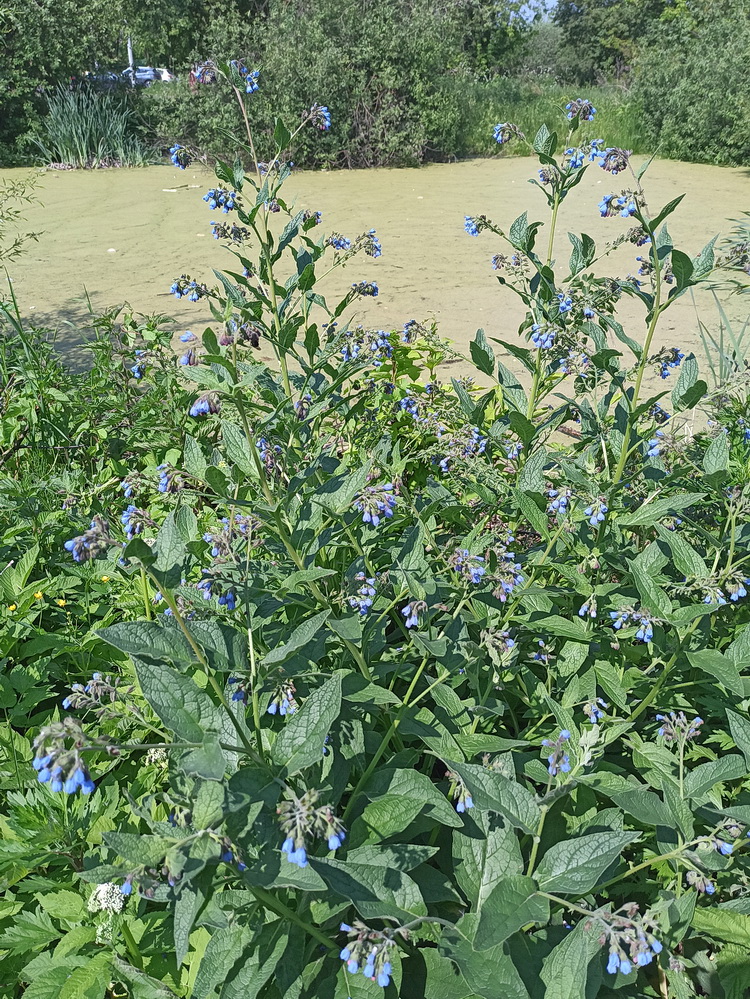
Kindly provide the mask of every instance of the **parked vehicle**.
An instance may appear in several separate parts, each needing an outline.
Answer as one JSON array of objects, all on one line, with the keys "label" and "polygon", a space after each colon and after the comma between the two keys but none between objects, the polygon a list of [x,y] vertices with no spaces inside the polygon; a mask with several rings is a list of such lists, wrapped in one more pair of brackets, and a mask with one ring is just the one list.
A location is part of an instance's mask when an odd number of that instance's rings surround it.
[{"label": "parked vehicle", "polygon": [[132,69],[129,67],[122,71],[121,75],[127,82],[131,82],[134,76],[134,84],[144,86],[161,79],[158,71],[152,67],[146,66],[137,66]]}]

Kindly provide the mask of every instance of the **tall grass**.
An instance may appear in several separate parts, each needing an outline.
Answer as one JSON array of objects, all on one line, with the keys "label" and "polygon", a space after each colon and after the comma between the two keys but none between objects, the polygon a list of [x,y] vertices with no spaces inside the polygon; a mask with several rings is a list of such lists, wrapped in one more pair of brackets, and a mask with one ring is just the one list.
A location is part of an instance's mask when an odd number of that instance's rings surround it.
[{"label": "tall grass", "polygon": [[42,123],[43,133],[33,139],[48,163],[58,163],[77,168],[95,168],[103,166],[141,166],[153,161],[153,153],[135,133],[133,112],[127,107],[122,98],[85,89],[71,90],[60,85],[48,98],[48,113]]},{"label": "tall grass", "polygon": [[[640,123],[638,107],[631,97],[618,87],[586,87],[583,96],[575,86],[565,86],[545,77],[527,79],[498,77],[488,81],[462,82],[462,101],[464,106],[461,141],[461,155],[484,155],[497,152],[498,148],[493,139],[493,125],[501,121],[510,121],[518,125],[530,140],[542,124],[549,120],[551,111],[578,96],[590,99],[607,124],[599,136],[596,118],[590,127],[591,134],[595,133],[609,145],[627,149],[638,153],[655,151],[648,148]],[[512,146],[508,152],[515,154],[519,146]],[[561,145],[566,136],[560,136]]]}]

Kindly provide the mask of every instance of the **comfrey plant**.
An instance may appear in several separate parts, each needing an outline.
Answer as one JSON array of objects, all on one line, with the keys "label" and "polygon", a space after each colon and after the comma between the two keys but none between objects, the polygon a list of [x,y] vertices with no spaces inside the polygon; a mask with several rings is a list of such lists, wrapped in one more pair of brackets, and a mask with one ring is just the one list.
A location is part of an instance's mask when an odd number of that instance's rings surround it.
[{"label": "comfrey plant", "polygon": [[[486,216],[467,220],[467,233],[507,243],[492,257],[499,284],[517,294],[527,310],[518,341],[497,341],[519,362],[520,376],[506,368],[481,330],[470,347],[484,387],[464,378],[441,384],[435,337],[410,320],[400,332],[350,327],[348,307],[377,287],[362,279],[336,304],[316,290],[319,275],[362,252],[376,258],[374,235],[326,234],[318,211],[290,208],[282,193],[295,133],[277,121],[273,160],[257,163],[251,125],[260,79],[236,63],[213,70],[247,115],[249,171],[220,162],[208,203],[237,219],[237,231],[216,227],[234,261],[215,287],[184,277],[175,284],[208,299],[214,319],[178,370],[186,388],[177,447],[123,473],[124,484],[106,480],[66,546],[81,572],[116,574],[135,596],[98,636],[113,647],[111,668],[67,695],[62,722],[52,718],[36,737],[37,797],[67,790],[77,824],[88,822],[100,800],[124,803],[97,820],[95,841],[77,861],[76,877],[127,897],[110,928],[103,974],[130,994],[208,997],[478,996],[488,998],[733,995],[744,990],[750,902],[749,608],[744,598],[750,546],[750,494],[743,441],[709,429],[684,438],[680,415],[696,406],[705,390],[693,356],[661,338],[659,321],[675,300],[713,270],[711,243],[693,259],[674,247],[664,222],[680,199],[653,213],[627,153],[581,134],[599,123],[591,103],[579,97],[562,110],[564,155],[546,126],[534,139],[550,214],[545,251],[536,249],[541,222],[522,214],[506,233]],[[614,238],[601,255],[588,235],[570,235],[571,256],[563,260],[555,236],[559,205],[590,168],[618,178],[624,189],[604,199]],[[614,245],[633,245],[650,264],[644,280],[604,276],[599,269]],[[667,462],[651,443],[664,420],[665,384],[672,387],[667,420],[683,444]],[[615,316],[622,294],[643,302],[646,329],[628,334]],[[131,672],[138,684],[127,688],[130,730],[116,678]],[[301,123],[327,127],[327,110],[314,106]],[[500,123],[497,141],[524,141],[515,125]],[[276,355],[272,366],[256,360],[260,342]]]}]

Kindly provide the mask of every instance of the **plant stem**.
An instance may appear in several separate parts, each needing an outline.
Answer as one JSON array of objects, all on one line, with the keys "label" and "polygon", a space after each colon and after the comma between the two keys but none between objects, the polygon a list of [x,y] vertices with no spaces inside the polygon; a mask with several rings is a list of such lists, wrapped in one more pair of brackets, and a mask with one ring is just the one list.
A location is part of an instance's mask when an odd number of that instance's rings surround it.
[{"label": "plant stem", "polygon": [[121,932],[133,965],[138,969],[142,971],[144,967],[143,960],[135,940],[125,920],[121,924]]},{"label": "plant stem", "polygon": [[259,886],[249,885],[249,891],[266,907],[303,929],[329,950],[337,950],[338,946],[318,928],[303,920],[291,909],[269,892]]}]

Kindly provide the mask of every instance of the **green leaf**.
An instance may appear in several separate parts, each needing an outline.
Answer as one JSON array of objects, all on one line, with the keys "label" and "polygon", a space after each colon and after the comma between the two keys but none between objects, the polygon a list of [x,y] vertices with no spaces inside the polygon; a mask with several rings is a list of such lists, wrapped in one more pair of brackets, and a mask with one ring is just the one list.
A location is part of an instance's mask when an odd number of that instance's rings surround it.
[{"label": "green leaf", "polygon": [[48,914],[44,912],[21,912],[13,918],[11,924],[5,927],[0,935],[0,950],[8,951],[12,953],[22,953],[28,950],[33,950],[47,946],[51,941],[57,939],[62,935],[62,931],[57,929],[52,922]]},{"label": "green leaf", "polygon": [[201,960],[190,999],[205,999],[212,994],[216,986],[225,980],[250,936],[249,930],[244,927],[236,925],[230,925],[220,931],[215,932],[211,937]]},{"label": "green leaf", "polygon": [[724,909],[703,907],[696,907],[691,924],[693,929],[698,933],[719,941],[736,945],[743,948],[746,953],[750,952],[750,916]]},{"label": "green leaf", "polygon": [[158,532],[153,550],[156,555],[155,568],[161,572],[168,572],[181,564],[186,554],[186,541],[192,539],[184,537],[176,518],[176,514],[173,510],[166,518]]},{"label": "green leaf", "polygon": [[486,950],[503,942],[527,923],[546,923],[549,919],[549,903],[547,899],[536,894],[536,884],[532,878],[523,876],[515,876],[504,879],[497,884],[486,900],[480,912],[473,944],[475,949],[481,951]]},{"label": "green leaf", "polygon": [[160,863],[166,855],[175,844],[173,839],[164,837],[114,831],[103,833],[104,842],[127,861],[136,866],[142,866],[152,867]]},{"label": "green leaf", "polygon": [[544,491],[545,485],[543,470],[548,458],[546,447],[540,446],[529,456],[519,474],[517,484],[519,489],[525,492],[533,492],[540,493]]},{"label": "green leaf", "polygon": [[182,964],[189,950],[189,940],[195,920],[204,902],[204,895],[199,890],[194,882],[188,882],[182,889],[175,902],[173,921],[173,931],[175,950],[175,959],[178,967]]},{"label": "green leaf", "polygon": [[277,117],[275,120],[274,135],[274,142],[278,150],[282,152],[287,148],[291,140],[291,134],[289,130],[285,125],[281,118]]},{"label": "green leaf", "polygon": [[76,922],[84,920],[86,912],[86,905],[82,897],[75,891],[63,890],[49,894],[38,893],[35,897],[44,910],[53,918]]},{"label": "green leaf", "polygon": [[416,884],[405,872],[376,865],[368,865],[333,859],[324,860],[311,857],[310,862],[312,867],[324,880],[332,891],[352,902],[363,919],[390,917],[406,921],[427,913],[427,908]]},{"label": "green leaf", "polygon": [[737,747],[743,754],[747,768],[750,772],[750,720],[730,709],[725,709],[727,716],[732,737]]},{"label": "green leaf", "polygon": [[750,952],[745,948],[730,944],[724,946],[716,957],[716,962],[719,980],[724,991],[724,999],[746,999],[748,984],[750,980]]},{"label": "green leaf", "polygon": [[72,958],[64,963],[57,963],[53,965],[33,980],[26,988],[23,993],[24,999],[59,999],[62,988],[76,968],[81,967],[86,963],[82,958]]},{"label": "green leaf", "polygon": [[217,738],[205,737],[202,746],[186,751],[180,754],[177,761],[178,767],[186,774],[201,777],[208,781],[219,781],[224,777],[227,765],[226,759]]},{"label": "green leaf", "polygon": [[714,648],[687,652],[687,657],[692,667],[703,673],[708,673],[716,678],[729,690],[740,698],[744,698],[744,683],[734,662]]},{"label": "green leaf", "polygon": [[630,567],[634,582],[639,592],[642,603],[647,608],[660,617],[667,617],[671,612],[671,601],[667,595],[653,580],[650,571],[642,566],[637,558],[630,562]]},{"label": "green leaf", "polygon": [[263,660],[265,666],[275,665],[283,662],[296,652],[308,645],[323,626],[330,615],[331,610],[325,610],[304,621],[294,629],[285,644],[270,651]]},{"label": "green leaf", "polygon": [[639,838],[640,834],[636,832],[599,832],[585,835],[556,843],[544,854],[535,874],[539,887],[546,891],[557,893],[582,895],[592,890],[608,867],[616,861],[625,847]]},{"label": "green leaf", "polygon": [[484,952],[477,952],[471,944],[475,931],[477,916],[466,915],[455,925],[443,928],[438,946],[439,952],[456,963],[466,981],[477,996],[487,999],[529,999],[529,994],[507,950],[507,944],[502,944]]},{"label": "green leaf", "polygon": [[685,357],[680,366],[680,372],[677,383],[671,394],[672,404],[676,412],[691,408],[702,399],[708,389],[705,382],[698,379],[698,366],[695,356],[691,353]]},{"label": "green leaf", "polygon": [[487,340],[483,329],[478,329],[476,333],[475,338],[470,344],[470,350],[471,356],[477,368],[485,374],[492,376],[494,372],[495,362],[494,353]]},{"label": "green leaf", "polygon": [[587,927],[587,920],[582,920],[563,939],[544,960],[540,976],[546,987],[544,991],[544,999],[586,999],[589,965],[601,950],[597,927]]},{"label": "green leaf", "polygon": [[657,521],[675,512],[695,504],[703,498],[706,493],[676,493],[672,496],[643,503],[635,510],[621,514],[617,521],[620,526],[630,527],[647,525],[651,526]]},{"label": "green leaf", "polygon": [[283,768],[286,775],[291,776],[312,765],[321,761],[326,737],[338,716],[341,708],[341,675],[337,674],[331,677],[308,697],[300,710],[288,718],[274,745],[273,756],[276,763]]},{"label": "green leaf", "polygon": [[[274,972],[283,955],[290,938],[286,932],[280,932],[280,928],[277,924],[265,928],[266,935],[272,939],[265,939],[261,933],[260,939],[255,939],[242,955],[232,975],[223,985],[220,992],[220,999],[255,999]],[[277,937],[273,942],[272,934]]]},{"label": "green leaf", "polygon": [[728,436],[721,431],[714,439],[706,450],[703,460],[703,469],[707,475],[727,471],[729,464],[729,456],[730,452]]},{"label": "green leaf", "polygon": [[148,663],[142,660],[134,659],[136,674],[143,694],[159,718],[179,739],[191,742],[203,742],[207,731],[218,731],[220,726],[217,708],[205,692],[200,689],[190,678],[161,663]]},{"label": "green leaf", "polygon": [[500,814],[516,827],[531,835],[535,835],[540,815],[539,807],[534,796],[526,788],[496,771],[492,771],[478,765],[462,763],[446,760],[448,767],[460,776],[470,793],[476,807],[480,809],[488,808]]},{"label": "green leaf", "polygon": [[100,952],[91,957],[83,967],[75,969],[66,980],[59,993],[59,999],[103,999],[111,979],[111,959],[109,954]]},{"label": "green leaf", "polygon": [[692,279],[694,269],[691,259],[682,251],[674,249],[671,254],[671,258],[672,268],[676,284],[676,289],[680,290],[688,287],[695,282]]},{"label": "green leaf", "polygon": [[242,428],[236,424],[228,421],[221,422],[222,437],[227,458],[242,472],[247,475],[257,476],[257,468],[251,450],[253,445],[248,441]]},{"label": "green leaf", "polygon": [[589,644],[592,637],[591,632],[587,630],[583,621],[578,617],[567,618],[557,615],[550,615],[534,619],[533,625],[534,629],[548,632],[553,635],[563,637],[576,642]]},{"label": "green leaf", "polygon": [[153,621],[129,621],[115,624],[95,632],[98,636],[116,648],[132,656],[145,657],[152,659],[164,659],[178,663],[190,663],[195,661],[195,654],[181,631],[177,625]]},{"label": "green leaf", "polygon": [[143,971],[135,968],[115,954],[114,959],[114,967],[118,974],[118,978],[133,985],[134,989],[134,999],[176,999],[176,994],[161,982],[147,974]]},{"label": "green leaf", "polygon": [[659,538],[668,545],[671,551],[675,568],[685,576],[705,577],[709,575],[708,567],[702,557],[684,537],[679,530],[671,531],[657,523],[656,527]]},{"label": "green leaf", "polygon": [[747,767],[743,758],[736,754],[729,754],[718,759],[698,766],[692,769],[685,778],[685,793],[687,797],[692,798],[700,797],[710,790],[718,783],[725,781],[746,778],[748,774]]}]

